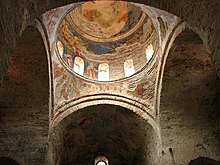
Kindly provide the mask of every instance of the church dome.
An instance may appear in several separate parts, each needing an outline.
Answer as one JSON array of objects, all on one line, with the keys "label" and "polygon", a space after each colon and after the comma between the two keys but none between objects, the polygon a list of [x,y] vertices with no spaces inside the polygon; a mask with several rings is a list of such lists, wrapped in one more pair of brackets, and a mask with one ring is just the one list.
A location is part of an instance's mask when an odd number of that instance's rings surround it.
[{"label": "church dome", "polygon": [[154,55],[157,49],[158,41],[157,33],[152,19],[147,13],[142,11],[139,7],[132,3],[120,1],[89,1],[84,3],[81,3],[73,8],[68,12],[66,14],[61,21],[56,34],[56,43],[58,56],[64,67],[68,69],[72,73],[87,79],[101,81],[113,81],[129,77],[142,71]]}]

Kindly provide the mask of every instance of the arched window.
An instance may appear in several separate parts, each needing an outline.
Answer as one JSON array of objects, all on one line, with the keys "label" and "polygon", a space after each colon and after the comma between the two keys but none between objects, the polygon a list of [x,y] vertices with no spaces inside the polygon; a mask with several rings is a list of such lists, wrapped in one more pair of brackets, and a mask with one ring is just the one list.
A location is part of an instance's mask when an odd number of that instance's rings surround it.
[{"label": "arched window", "polygon": [[74,68],[73,66],[74,72],[75,72],[81,75],[85,74],[84,73],[84,60],[80,57],[75,57],[74,64]]},{"label": "arched window", "polygon": [[149,62],[152,57],[154,53],[153,45],[151,44],[147,46],[149,47],[146,48],[146,52],[147,64]]},{"label": "arched window", "polygon": [[99,65],[98,70],[98,80],[101,81],[109,81],[109,65],[107,63],[103,63]]},{"label": "arched window", "polygon": [[109,165],[108,160],[105,156],[100,156],[96,158],[95,161],[95,165]]},{"label": "arched window", "polygon": [[103,161],[100,161],[96,164],[99,165],[105,165],[107,164]]},{"label": "arched window", "polygon": [[133,60],[131,59],[127,60],[124,62],[124,69],[125,77],[128,77],[134,74],[135,72],[133,62]]},{"label": "arched window", "polygon": [[64,49],[64,47],[61,41],[58,40],[57,42],[57,46],[58,52],[59,53],[61,57],[63,57]]}]

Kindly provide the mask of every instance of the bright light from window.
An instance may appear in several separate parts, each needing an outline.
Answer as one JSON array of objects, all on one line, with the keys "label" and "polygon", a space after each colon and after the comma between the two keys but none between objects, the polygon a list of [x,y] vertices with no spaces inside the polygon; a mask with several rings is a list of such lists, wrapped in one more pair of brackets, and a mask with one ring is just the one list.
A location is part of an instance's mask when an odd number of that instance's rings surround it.
[{"label": "bright light from window", "polygon": [[63,43],[62,45],[62,41],[61,43],[58,39],[57,44],[58,51],[61,57],[63,56],[64,48]]},{"label": "bright light from window", "polygon": [[106,163],[102,161],[101,161],[96,164],[97,165],[106,165]]},{"label": "bright light from window", "polygon": [[99,156],[95,159],[95,163],[93,164],[98,165],[109,165],[108,160],[105,156]]},{"label": "bright light from window", "polygon": [[75,57],[74,64],[74,68],[73,66],[74,72],[75,72],[81,75],[85,74],[84,73],[84,63],[83,59],[79,57]]},{"label": "bright light from window", "polygon": [[124,62],[124,67],[125,77],[128,77],[134,74],[135,72],[133,64],[133,60],[131,59],[127,60]]},{"label": "bright light from window", "polygon": [[153,45],[151,44],[146,48],[146,52],[147,64],[149,62],[152,57],[154,53]]},{"label": "bright light from window", "polygon": [[98,70],[98,80],[101,81],[109,81],[109,65],[107,63],[103,63],[99,65]]}]

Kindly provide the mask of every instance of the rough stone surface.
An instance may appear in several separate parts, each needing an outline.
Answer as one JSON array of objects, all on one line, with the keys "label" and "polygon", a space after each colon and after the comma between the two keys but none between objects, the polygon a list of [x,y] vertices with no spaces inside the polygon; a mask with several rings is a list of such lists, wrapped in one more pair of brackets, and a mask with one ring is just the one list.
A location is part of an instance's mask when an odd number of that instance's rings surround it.
[{"label": "rough stone surface", "polygon": [[122,107],[110,105],[97,105],[82,109],[69,115],[65,120],[61,121],[55,129],[50,142],[56,144],[60,143],[59,150],[56,150],[54,154],[56,161],[54,164],[68,164],[85,165],[92,164],[94,160],[98,155],[103,154],[110,160],[110,164],[125,165],[134,165],[157,164],[158,150],[159,152],[158,144],[159,140],[153,127],[148,122],[132,112]]},{"label": "rough stone surface", "polygon": [[196,35],[191,32],[185,32],[176,39],[169,53],[164,73],[163,86],[161,94],[160,119],[163,153],[163,164],[188,164],[191,160],[201,156],[219,160],[220,157],[219,152],[219,114],[220,98],[219,94],[220,88],[220,81],[212,64],[205,47]]},{"label": "rough stone surface", "polygon": [[201,158],[198,158],[194,160],[193,160],[188,164],[191,165],[219,165],[219,162],[209,158],[203,157],[199,157]]},{"label": "rough stone surface", "polygon": [[26,37],[22,38],[17,45],[12,63],[7,72],[6,77],[0,87],[0,156],[5,156],[14,159],[21,164],[44,164],[45,160],[47,138],[49,122],[48,101],[49,95],[47,65],[46,54],[40,33],[34,27],[26,30],[24,34]]}]

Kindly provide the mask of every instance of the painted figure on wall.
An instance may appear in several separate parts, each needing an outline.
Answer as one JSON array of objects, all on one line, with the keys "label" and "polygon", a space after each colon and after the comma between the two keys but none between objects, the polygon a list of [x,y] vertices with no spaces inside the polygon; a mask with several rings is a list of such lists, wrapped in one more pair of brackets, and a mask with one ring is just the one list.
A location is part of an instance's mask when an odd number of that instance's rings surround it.
[{"label": "painted figure on wall", "polygon": [[125,25],[127,20],[128,10],[127,4],[126,2],[118,1],[104,1],[106,2],[98,1],[94,1],[92,2],[88,2],[83,4],[81,8],[83,17],[87,20],[87,21],[92,22],[101,30],[102,34],[105,37],[110,37],[118,33],[122,30]]},{"label": "painted figure on wall", "polygon": [[67,65],[71,68],[73,68],[73,61],[72,52],[69,50],[67,50],[67,53],[65,55],[65,59],[64,59]]},{"label": "painted figure on wall", "polygon": [[87,76],[92,79],[97,79],[97,75],[96,77],[97,73],[97,71],[95,62],[89,62],[87,67],[86,70]]}]

